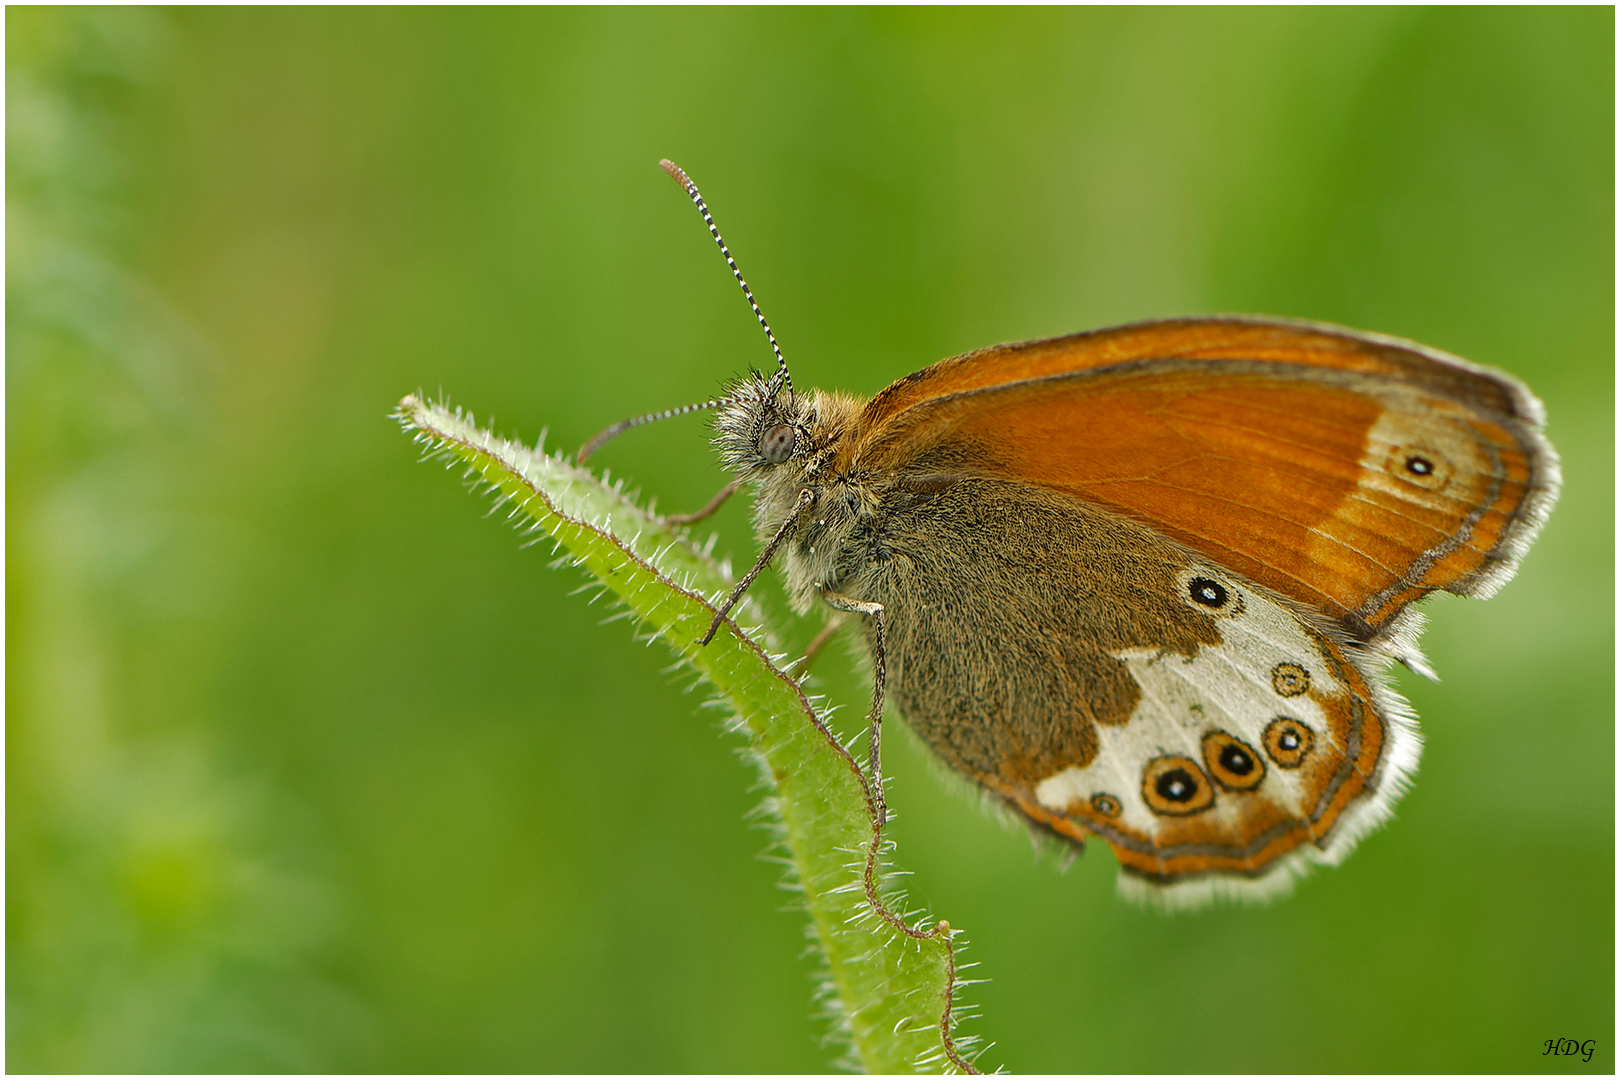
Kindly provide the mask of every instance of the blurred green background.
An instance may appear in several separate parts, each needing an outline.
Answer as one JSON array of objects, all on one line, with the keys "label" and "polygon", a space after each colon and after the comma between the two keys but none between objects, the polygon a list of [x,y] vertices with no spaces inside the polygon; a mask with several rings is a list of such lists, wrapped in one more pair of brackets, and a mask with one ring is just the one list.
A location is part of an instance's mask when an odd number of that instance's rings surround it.
[{"label": "blurred green background", "polygon": [[[918,10],[67,10],[7,9],[7,1066],[14,1071],[546,1071],[819,1070],[835,1056],[810,1008],[814,962],[747,813],[759,797],[710,711],[605,612],[440,467],[423,465],[387,414],[404,392],[441,390],[509,433],[571,449],[615,418],[695,400],[770,354],[693,209],[655,162],[670,155],[701,184],[803,383],[868,393],[938,358],[989,344],[1183,312],[1246,311],[1324,319],[1409,337],[1518,373],[1544,398],[1566,471],[1565,497],[1517,580],[1492,602],[1432,600],[1428,650],[1445,683],[1399,678],[1421,714],[1428,748],[1397,821],[1277,906],[1168,917],[1117,902],[1111,854],[1099,844],[1066,874],[937,775],[914,743],[891,728],[893,827],[914,896],[967,932],[989,1064],[1021,1071],[1614,1071],[1613,404],[1613,9]],[[697,418],[626,435],[598,459],[673,509],[695,508],[722,482]],[[834,700],[860,705],[866,691],[841,653],[818,673]],[[745,506],[717,518],[721,552],[751,558]],[[1542,1056],[1558,1037],[1597,1041],[1593,1060]]]}]

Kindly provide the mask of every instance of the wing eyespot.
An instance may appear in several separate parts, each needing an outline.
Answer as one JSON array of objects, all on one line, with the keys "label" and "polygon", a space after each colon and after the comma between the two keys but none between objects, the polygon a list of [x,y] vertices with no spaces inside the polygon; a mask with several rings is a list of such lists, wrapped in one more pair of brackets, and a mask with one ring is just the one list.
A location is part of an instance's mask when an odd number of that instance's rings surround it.
[{"label": "wing eyespot", "polygon": [[1238,791],[1252,790],[1260,785],[1265,775],[1265,767],[1260,754],[1247,744],[1224,731],[1214,731],[1205,735],[1202,746],[1206,765],[1210,776],[1224,789]]},{"label": "wing eyespot", "polygon": [[1274,691],[1279,697],[1292,698],[1307,694],[1311,685],[1311,676],[1309,671],[1299,664],[1288,662],[1278,664],[1273,670],[1271,678]]},{"label": "wing eyespot", "polygon": [[1291,717],[1280,716],[1271,721],[1265,730],[1263,740],[1267,756],[1280,767],[1286,769],[1298,769],[1311,751],[1315,735],[1305,724]]},{"label": "wing eyespot", "polygon": [[1384,471],[1402,482],[1425,490],[1438,492],[1447,488],[1455,471],[1449,459],[1429,446],[1418,444],[1404,444],[1392,448],[1385,460]]},{"label": "wing eyespot", "polygon": [[1243,596],[1228,580],[1202,569],[1185,571],[1178,577],[1181,600],[1204,614],[1223,617],[1230,617],[1241,613],[1244,609]]},{"label": "wing eyespot", "polygon": [[1189,758],[1174,756],[1155,758],[1146,765],[1143,777],[1143,796],[1150,809],[1157,814],[1169,816],[1187,816],[1207,810],[1214,802],[1214,789],[1199,765]]},{"label": "wing eyespot", "polygon": [[1189,583],[1189,591],[1191,599],[1200,605],[1214,609],[1219,609],[1225,606],[1230,598],[1227,591],[1220,583],[1208,578],[1196,577]]}]

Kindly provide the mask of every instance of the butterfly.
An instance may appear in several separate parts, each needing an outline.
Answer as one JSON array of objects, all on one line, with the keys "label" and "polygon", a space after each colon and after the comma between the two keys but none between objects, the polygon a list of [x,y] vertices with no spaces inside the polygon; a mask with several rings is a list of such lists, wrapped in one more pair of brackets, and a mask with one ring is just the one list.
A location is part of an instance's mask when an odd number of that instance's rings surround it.
[{"label": "butterfly", "polygon": [[714,400],[617,424],[582,449],[581,458],[626,427],[699,409],[715,410],[715,443],[736,484],[753,488],[761,556],[717,612],[708,637],[767,564],[778,560],[798,611],[821,605],[857,616],[874,669],[870,769],[882,814],[880,728],[886,700],[938,758],[1039,830],[1079,847],[1096,836],[1118,856],[1121,892],[1186,907],[1215,896],[1262,897],[1284,891],[1313,864],[1335,864],[1388,815],[1417,768],[1421,742],[1414,714],[1383,678],[1392,661],[1433,677],[1417,645],[1422,620],[1411,604],[1434,590],[1487,598],[1510,579],[1555,504],[1561,478],[1540,402],[1514,377],[1408,341],[1319,323],[1245,316],[1170,319],[978,350],[908,375],[871,398],[795,389],[780,349],[693,181],[666,161],[702,214],[775,351],[776,371],[750,374]]}]

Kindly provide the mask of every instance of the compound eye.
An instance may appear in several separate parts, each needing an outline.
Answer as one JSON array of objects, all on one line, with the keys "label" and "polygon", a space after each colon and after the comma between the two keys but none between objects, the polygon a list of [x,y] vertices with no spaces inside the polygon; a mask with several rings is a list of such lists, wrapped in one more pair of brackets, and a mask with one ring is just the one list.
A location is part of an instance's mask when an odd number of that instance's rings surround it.
[{"label": "compound eye", "polygon": [[797,429],[791,424],[778,424],[766,430],[760,438],[758,448],[760,455],[769,462],[779,464],[787,461],[792,457],[796,447]]}]

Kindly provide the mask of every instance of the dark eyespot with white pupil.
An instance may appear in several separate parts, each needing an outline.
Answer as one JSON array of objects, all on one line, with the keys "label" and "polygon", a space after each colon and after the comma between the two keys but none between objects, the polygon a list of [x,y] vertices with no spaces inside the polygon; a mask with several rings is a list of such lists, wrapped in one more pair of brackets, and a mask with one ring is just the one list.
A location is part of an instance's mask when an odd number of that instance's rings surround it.
[{"label": "dark eyespot with white pupil", "polygon": [[1197,792],[1197,784],[1186,770],[1177,768],[1161,773],[1156,782],[1156,789],[1160,796],[1173,803],[1185,803],[1191,800]]},{"label": "dark eyespot with white pupil", "polygon": [[[1220,765],[1230,772],[1240,777],[1247,777],[1254,769],[1256,763],[1245,748],[1235,743],[1229,743],[1222,748],[1219,758]],[[1294,743],[1297,747],[1297,735]]]},{"label": "dark eyespot with white pupil", "polygon": [[1435,471],[1435,464],[1427,458],[1420,455],[1411,455],[1405,461],[1405,468],[1414,475],[1425,477],[1433,475]]},{"label": "dark eyespot with white pupil", "polygon": [[758,451],[763,458],[769,462],[776,464],[784,463],[791,458],[795,450],[797,438],[797,429],[791,424],[777,424],[766,430],[761,436],[758,443]]},{"label": "dark eyespot with white pupil", "polygon": [[1228,599],[1227,590],[1219,583],[1205,577],[1196,577],[1189,582],[1188,587],[1190,598],[1200,605],[1214,609],[1223,607]]}]

